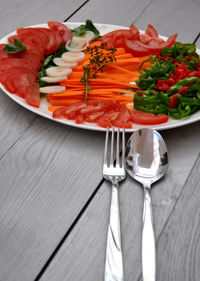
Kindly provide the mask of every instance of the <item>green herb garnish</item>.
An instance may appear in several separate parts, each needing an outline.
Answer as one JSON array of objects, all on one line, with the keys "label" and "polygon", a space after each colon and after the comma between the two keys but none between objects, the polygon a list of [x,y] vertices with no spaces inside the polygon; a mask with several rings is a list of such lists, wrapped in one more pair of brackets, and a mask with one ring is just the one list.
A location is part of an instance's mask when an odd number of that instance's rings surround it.
[{"label": "green herb garnish", "polygon": [[99,31],[94,25],[91,20],[86,20],[86,23],[83,25],[81,25],[72,30],[72,35],[75,36],[81,36],[85,34],[87,30],[88,31],[92,31],[93,32],[95,36],[94,40],[98,38],[100,36],[100,32]]},{"label": "green herb garnish", "polygon": [[[114,48],[107,48],[107,44],[102,43],[100,47],[95,46],[93,49],[87,48],[87,52],[90,54],[89,63],[85,66],[83,67],[84,73],[80,81],[84,84],[85,91],[84,92],[85,95],[84,98],[86,100],[88,96],[91,89],[90,83],[91,83],[90,79],[93,78],[97,78],[98,76],[98,72],[103,72],[103,71],[109,62],[110,63],[116,60],[114,54],[117,50]],[[107,52],[104,51],[106,50]]]},{"label": "green herb garnish", "polygon": [[16,38],[14,38],[14,44],[10,42],[5,46],[3,50],[8,53],[17,53],[21,51],[23,51],[27,52],[26,46],[21,42],[22,41]]}]

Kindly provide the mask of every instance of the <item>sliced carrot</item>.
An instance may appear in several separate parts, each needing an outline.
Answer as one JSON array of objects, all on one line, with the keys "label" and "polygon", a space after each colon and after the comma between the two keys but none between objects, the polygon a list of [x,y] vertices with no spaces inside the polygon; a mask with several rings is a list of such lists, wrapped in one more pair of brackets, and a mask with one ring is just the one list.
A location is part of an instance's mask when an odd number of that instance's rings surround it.
[{"label": "sliced carrot", "polygon": [[49,106],[48,109],[48,111],[52,112],[58,109],[59,108],[61,107],[59,106]]}]

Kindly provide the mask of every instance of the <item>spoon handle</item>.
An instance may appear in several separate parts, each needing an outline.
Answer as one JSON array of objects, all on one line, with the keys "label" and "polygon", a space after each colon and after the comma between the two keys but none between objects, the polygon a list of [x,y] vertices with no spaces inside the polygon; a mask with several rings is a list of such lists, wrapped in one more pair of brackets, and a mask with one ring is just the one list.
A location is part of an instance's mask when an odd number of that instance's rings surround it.
[{"label": "spoon handle", "polygon": [[108,227],[107,240],[106,258],[105,267],[105,272],[104,281],[124,281],[123,270],[122,250],[121,245],[120,224],[119,202],[118,189],[118,184],[112,184],[112,193],[111,200],[110,215],[110,219]]},{"label": "spoon handle", "polygon": [[152,205],[151,203],[150,188],[146,187],[144,187],[144,201],[143,222],[142,243],[142,263],[143,281],[155,281],[156,279],[156,255],[155,240],[153,224]]}]

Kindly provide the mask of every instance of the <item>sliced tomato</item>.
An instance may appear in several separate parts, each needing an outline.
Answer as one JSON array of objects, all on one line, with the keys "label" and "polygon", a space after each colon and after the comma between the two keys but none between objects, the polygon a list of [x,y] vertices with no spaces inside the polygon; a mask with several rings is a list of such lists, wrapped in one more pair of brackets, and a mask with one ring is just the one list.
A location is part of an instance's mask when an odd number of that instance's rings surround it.
[{"label": "sliced tomato", "polygon": [[160,52],[163,48],[170,47],[175,43],[177,36],[177,34],[175,34],[171,36],[165,41],[161,43],[157,41],[159,40],[151,40],[151,42],[149,44],[148,49],[152,51],[153,52]]},{"label": "sliced tomato", "polygon": [[49,20],[48,25],[50,29],[55,31],[57,33],[62,37],[62,43],[65,44],[70,40],[71,40],[72,36],[70,29],[64,24],[59,22],[54,21],[50,21]]},{"label": "sliced tomato", "polygon": [[0,44],[0,50],[3,50],[5,48],[6,44]]},{"label": "sliced tomato", "polygon": [[31,81],[35,81],[35,76],[31,73],[27,72],[23,72],[25,71],[21,69],[22,70],[16,70],[12,72],[6,73],[5,77],[4,75],[4,80],[2,83],[9,92],[14,93],[19,96],[23,98],[24,98],[26,93],[26,89],[29,85]]},{"label": "sliced tomato", "polygon": [[28,79],[29,83],[29,84],[26,89],[25,94],[25,99],[28,104],[35,107],[39,107],[40,105],[40,95],[39,84],[35,82],[33,82]]},{"label": "sliced tomato", "polygon": [[84,121],[83,115],[79,114],[78,114],[75,119],[75,120],[77,124],[81,124],[85,122]]},{"label": "sliced tomato", "polygon": [[149,37],[158,38],[158,34],[155,28],[150,24],[147,26],[147,30],[146,28],[145,34],[149,36]]},{"label": "sliced tomato", "polygon": [[130,110],[131,117],[133,122],[136,123],[147,125],[161,124],[162,123],[167,122],[169,118],[169,116],[161,114],[158,114],[156,117],[154,114],[140,111],[134,110]]},{"label": "sliced tomato", "polygon": [[0,68],[0,72],[4,72],[9,70],[10,68],[14,67],[18,67],[23,66],[31,70],[37,74],[37,70],[33,64],[32,63],[32,62],[25,59],[15,58],[6,58],[1,61]]},{"label": "sliced tomato", "polygon": [[135,56],[142,57],[140,56],[145,56],[151,54],[151,52],[147,47],[146,45],[137,40],[125,40],[125,46],[126,50]]},{"label": "sliced tomato", "polygon": [[8,38],[8,41],[13,43],[14,42],[14,38],[16,38],[23,42],[23,43],[26,47],[29,52],[33,52],[34,54],[38,54],[40,58],[40,60],[44,60],[44,47],[41,43],[40,41],[37,43],[38,40],[36,39],[26,37],[28,36],[18,35],[13,35]]},{"label": "sliced tomato", "polygon": [[114,122],[118,117],[120,113],[118,112],[108,112],[106,113],[102,116],[99,118],[98,117],[97,124],[101,127],[105,128],[109,127],[112,127]]},{"label": "sliced tomato", "polygon": [[46,35],[47,39],[46,51],[45,54],[48,55],[58,50],[60,45],[61,40],[62,42],[60,35],[59,37],[59,41],[57,40],[57,36],[55,31],[47,28],[40,28],[41,31]]},{"label": "sliced tomato", "polygon": [[48,42],[48,40],[47,36],[44,36],[43,32],[37,28],[19,28],[17,31],[18,35],[20,36],[22,40],[26,40],[26,42],[28,38],[29,42],[31,42],[35,43],[43,56],[45,54],[46,46]]},{"label": "sliced tomato", "polygon": [[97,121],[100,117],[104,115],[104,111],[98,111],[100,112],[95,112],[88,114],[87,113],[83,119],[84,120],[87,122],[89,122],[93,123]]},{"label": "sliced tomato", "polygon": [[62,107],[61,107],[55,110],[52,115],[53,118],[62,118],[66,117],[66,110],[71,106],[64,106]]},{"label": "sliced tomato", "polygon": [[139,37],[140,32],[139,31],[134,24],[131,24],[129,29],[130,29],[131,34],[132,32],[133,39],[136,39],[136,41]]},{"label": "sliced tomato", "polygon": [[144,44],[148,45],[152,39],[151,37],[145,34],[140,34],[139,37],[139,41]]},{"label": "sliced tomato", "polygon": [[122,110],[120,112],[118,117],[113,123],[114,126],[122,128],[132,128],[132,120],[131,120],[132,118],[130,114],[128,109],[126,108],[122,108]]}]

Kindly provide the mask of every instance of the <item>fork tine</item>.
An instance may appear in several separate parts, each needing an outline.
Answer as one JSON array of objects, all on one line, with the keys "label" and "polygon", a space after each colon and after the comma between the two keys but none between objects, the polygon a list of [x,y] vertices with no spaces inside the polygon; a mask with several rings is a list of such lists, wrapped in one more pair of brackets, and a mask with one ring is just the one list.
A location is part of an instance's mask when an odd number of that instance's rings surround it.
[{"label": "fork tine", "polygon": [[110,166],[113,166],[114,162],[114,135],[115,131],[113,126],[112,128],[112,132],[111,141],[111,145],[110,160]]},{"label": "fork tine", "polygon": [[125,130],[123,127],[122,136],[122,167],[124,167],[125,161]]},{"label": "fork tine", "polygon": [[119,146],[119,140],[120,130],[118,127],[117,132],[117,140],[116,155],[116,166],[120,165],[119,164],[119,153],[120,155]]},{"label": "fork tine", "polygon": [[105,142],[104,156],[104,160],[103,164],[106,165],[107,165],[107,160],[108,146],[109,132],[109,127],[107,127],[106,135]]}]

